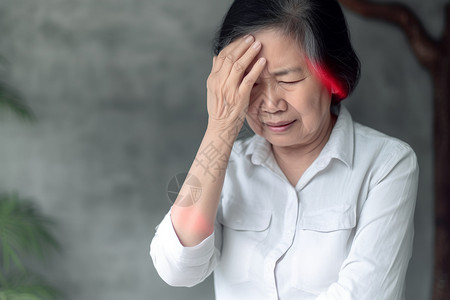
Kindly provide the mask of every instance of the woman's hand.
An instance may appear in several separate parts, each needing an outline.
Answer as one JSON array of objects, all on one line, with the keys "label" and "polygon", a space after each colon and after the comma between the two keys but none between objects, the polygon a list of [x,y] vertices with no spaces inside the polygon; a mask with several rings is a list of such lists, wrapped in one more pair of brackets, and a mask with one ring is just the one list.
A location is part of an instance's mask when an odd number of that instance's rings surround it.
[{"label": "woman's hand", "polygon": [[250,94],[254,84],[264,68],[266,61],[263,57],[254,62],[261,49],[261,43],[254,40],[254,36],[248,35],[233,42],[222,50],[219,55],[214,57],[212,69],[207,81],[207,103],[209,118],[209,122],[208,126],[220,130],[234,128],[238,133],[243,124],[249,103]]}]

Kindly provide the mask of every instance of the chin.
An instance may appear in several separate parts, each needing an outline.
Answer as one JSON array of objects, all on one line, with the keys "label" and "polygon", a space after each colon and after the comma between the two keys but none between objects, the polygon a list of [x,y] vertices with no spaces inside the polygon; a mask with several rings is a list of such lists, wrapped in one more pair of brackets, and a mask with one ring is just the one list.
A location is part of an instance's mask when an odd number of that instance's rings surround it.
[{"label": "chin", "polygon": [[289,147],[295,145],[295,143],[292,139],[287,136],[276,136],[260,135],[264,138],[271,144],[274,146],[279,147]]}]

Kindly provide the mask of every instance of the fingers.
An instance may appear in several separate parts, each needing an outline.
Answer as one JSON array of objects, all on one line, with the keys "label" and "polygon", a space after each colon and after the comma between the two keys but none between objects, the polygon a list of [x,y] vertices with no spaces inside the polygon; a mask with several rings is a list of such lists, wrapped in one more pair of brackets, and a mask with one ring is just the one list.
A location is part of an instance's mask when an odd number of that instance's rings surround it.
[{"label": "fingers", "polygon": [[[246,70],[251,66],[261,49],[261,42],[255,41],[245,53],[233,64],[227,81],[229,85],[233,87],[235,86],[239,86]],[[254,80],[258,79],[256,77]]]},{"label": "fingers", "polygon": [[214,60],[213,65],[212,72],[220,72],[228,77],[229,73],[232,68],[234,63],[246,52],[254,40],[254,36],[248,35],[235,41],[234,41],[222,50],[219,54]]},{"label": "fingers", "polygon": [[225,120],[229,119],[232,123],[241,118],[236,118],[236,114],[240,115],[247,110],[251,91],[256,81],[264,69],[267,61],[264,58],[256,59],[262,47],[261,43],[252,36],[248,35],[233,42],[222,50],[218,56],[214,56],[212,69],[207,81],[208,99],[208,113],[216,119]]},{"label": "fingers", "polygon": [[251,96],[250,95],[251,91],[256,81],[257,80],[264,69],[266,64],[266,59],[262,57],[257,60],[257,61],[249,72],[242,80],[242,82],[239,88],[239,93],[247,99]]}]

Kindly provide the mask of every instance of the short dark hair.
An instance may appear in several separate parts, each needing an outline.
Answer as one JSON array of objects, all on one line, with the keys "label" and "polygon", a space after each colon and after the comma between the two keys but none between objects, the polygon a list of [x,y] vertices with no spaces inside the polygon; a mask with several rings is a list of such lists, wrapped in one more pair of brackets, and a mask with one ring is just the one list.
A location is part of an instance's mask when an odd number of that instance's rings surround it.
[{"label": "short dark hair", "polygon": [[360,62],[350,42],[350,37],[345,18],[337,0],[235,0],[225,16],[221,26],[216,35],[214,43],[214,51],[216,55],[236,38],[262,30],[274,28],[279,30],[299,43],[313,67],[317,71],[328,80],[332,80],[339,91],[332,96],[332,101],[336,103],[345,98],[355,89],[360,76]]}]

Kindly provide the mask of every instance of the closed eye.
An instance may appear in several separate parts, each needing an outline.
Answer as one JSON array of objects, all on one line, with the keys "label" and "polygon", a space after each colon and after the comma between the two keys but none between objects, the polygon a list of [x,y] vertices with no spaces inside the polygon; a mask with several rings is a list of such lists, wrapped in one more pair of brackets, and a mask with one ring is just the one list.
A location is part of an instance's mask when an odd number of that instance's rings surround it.
[{"label": "closed eye", "polygon": [[298,83],[304,80],[304,77],[303,79],[292,81],[279,81],[280,84],[288,84],[290,85]]}]

